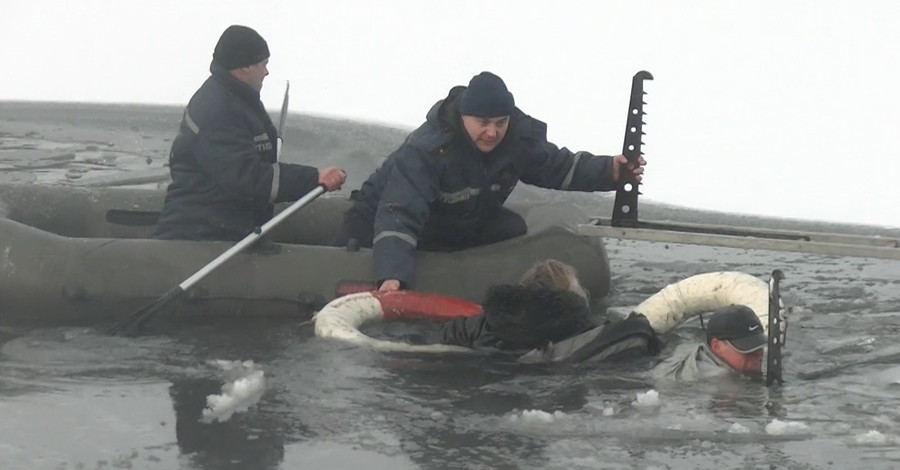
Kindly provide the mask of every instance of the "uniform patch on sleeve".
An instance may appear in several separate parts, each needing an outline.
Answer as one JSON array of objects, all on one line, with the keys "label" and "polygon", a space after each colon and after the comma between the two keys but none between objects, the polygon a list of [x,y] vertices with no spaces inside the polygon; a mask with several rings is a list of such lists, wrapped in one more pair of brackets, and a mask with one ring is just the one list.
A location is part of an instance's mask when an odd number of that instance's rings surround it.
[{"label": "uniform patch on sleeve", "polygon": [[257,135],[253,138],[256,150],[261,153],[271,150],[273,146],[268,134],[269,133],[264,133]]}]

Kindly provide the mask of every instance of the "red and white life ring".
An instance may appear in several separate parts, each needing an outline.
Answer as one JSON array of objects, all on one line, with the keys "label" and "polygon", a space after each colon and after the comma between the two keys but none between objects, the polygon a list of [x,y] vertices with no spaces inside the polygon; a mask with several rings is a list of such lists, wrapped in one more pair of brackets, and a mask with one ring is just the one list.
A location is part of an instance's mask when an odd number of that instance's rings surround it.
[{"label": "red and white life ring", "polygon": [[[447,345],[414,345],[398,342],[374,339],[360,332],[359,327],[369,321],[424,317],[448,320],[455,317],[476,315],[483,312],[480,305],[457,298],[435,294],[411,291],[369,292],[352,294],[335,299],[320,310],[314,318],[316,336],[335,338],[379,350],[419,352],[473,352],[470,348]],[[733,304],[748,305],[757,315],[764,328],[768,328],[769,285],[760,279],[743,272],[728,271],[704,273],[692,276],[667,286],[635,307],[633,311],[645,315],[656,332],[662,335],[691,317]]]},{"label": "red and white life ring", "polygon": [[769,285],[762,280],[747,273],[732,271],[704,273],[692,276],[667,286],[635,307],[632,311],[646,315],[652,328],[659,334],[665,333],[692,316],[709,312],[733,304],[741,304],[750,307],[759,318],[764,329],[768,329]]},{"label": "red and white life ring", "polygon": [[454,297],[437,294],[405,290],[389,292],[366,292],[347,295],[333,300],[320,310],[313,318],[316,336],[335,338],[377,350],[388,351],[429,352],[472,352],[469,348],[447,345],[413,345],[405,343],[372,338],[360,332],[359,327],[366,322],[411,318],[428,318],[446,320],[462,316],[472,316],[482,313],[482,307],[478,304]]}]

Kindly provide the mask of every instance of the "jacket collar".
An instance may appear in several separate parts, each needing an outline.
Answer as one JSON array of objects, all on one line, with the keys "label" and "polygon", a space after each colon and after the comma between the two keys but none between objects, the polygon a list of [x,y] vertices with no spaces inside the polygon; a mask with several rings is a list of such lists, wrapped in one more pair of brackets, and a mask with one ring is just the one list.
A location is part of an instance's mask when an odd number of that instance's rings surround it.
[{"label": "jacket collar", "polygon": [[256,102],[260,100],[260,92],[249,85],[237,79],[232,75],[223,67],[214,61],[210,65],[210,72],[214,78],[241,97],[252,102]]}]

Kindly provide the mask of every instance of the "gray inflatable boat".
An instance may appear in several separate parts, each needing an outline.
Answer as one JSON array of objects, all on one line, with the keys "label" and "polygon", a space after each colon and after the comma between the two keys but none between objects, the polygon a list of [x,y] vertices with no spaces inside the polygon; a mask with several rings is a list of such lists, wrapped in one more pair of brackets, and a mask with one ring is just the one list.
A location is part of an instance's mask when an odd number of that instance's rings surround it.
[{"label": "gray inflatable boat", "polygon": [[[97,325],[114,322],[153,301],[197,271],[231,246],[229,242],[166,241],[149,239],[164,198],[164,190],[135,188],[88,188],[58,185],[0,184],[0,325]],[[293,316],[303,320],[340,293],[370,289],[373,282],[372,252],[368,249],[351,250],[326,245],[338,228],[349,200],[321,196],[275,229],[269,242],[240,254],[210,274],[157,318],[173,315],[244,316]],[[529,225],[528,235],[496,244],[455,252],[419,252],[415,289],[461,297],[478,303],[490,284],[515,282],[535,261],[551,257],[575,266],[582,282],[596,301],[607,294],[610,280],[609,263],[601,237],[577,235],[577,225],[588,221],[587,215],[567,203],[510,205],[524,216]]]}]

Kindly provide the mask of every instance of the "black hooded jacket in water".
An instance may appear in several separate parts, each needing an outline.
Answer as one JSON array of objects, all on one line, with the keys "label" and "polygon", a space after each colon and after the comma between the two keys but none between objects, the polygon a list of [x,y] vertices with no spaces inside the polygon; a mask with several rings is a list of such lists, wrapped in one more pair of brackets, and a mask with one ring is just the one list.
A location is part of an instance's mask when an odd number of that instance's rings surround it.
[{"label": "black hooded jacket in water", "polygon": [[480,349],[491,348],[519,355],[518,362],[526,363],[593,362],[612,361],[659,354],[660,347],[658,339],[645,315],[633,314],[621,321],[595,326],[589,319],[590,310],[582,297],[569,291],[513,285],[501,285],[490,288],[483,304],[484,313],[476,316],[456,318],[443,324],[433,342]]},{"label": "black hooded jacket in water", "polygon": [[518,362],[525,363],[556,363],[563,362],[576,363],[620,361],[643,356],[652,356],[658,354],[661,346],[658,338],[645,316],[633,313],[628,317],[618,322],[609,322],[563,340],[539,347],[519,357]]},{"label": "black hooded jacket in water", "polygon": [[172,147],[169,161],[172,178],[154,236],[164,239],[240,240],[273,216],[273,203],[296,200],[315,188],[318,183],[318,171],[315,167],[277,162],[277,132],[255,89],[235,78],[214,62],[210,67],[211,75],[192,97],[186,109]]},{"label": "black hooded jacket in water", "polygon": [[542,288],[526,287],[515,285],[501,285],[490,288],[482,305],[484,313],[476,316],[455,318],[443,324],[434,342],[474,348],[492,348],[511,351],[523,351],[543,346],[551,342],[559,341],[590,329],[594,326],[588,319],[589,309],[584,299],[573,292]]},{"label": "black hooded jacket in water", "polygon": [[376,280],[396,279],[411,288],[414,277],[416,248],[425,240],[440,240],[442,245],[460,248],[472,246],[480,227],[496,215],[519,180],[541,187],[574,191],[607,191],[616,189],[612,179],[612,159],[583,152],[575,153],[546,141],[547,126],[516,108],[510,119],[508,132],[499,146],[487,155],[478,150],[463,127],[457,107],[458,96],[466,88],[461,86],[452,89],[446,99],[437,102],[428,113],[426,122],[410,134],[405,141],[351,197],[356,201],[351,210],[365,220],[372,221],[374,232],[373,244]]}]

